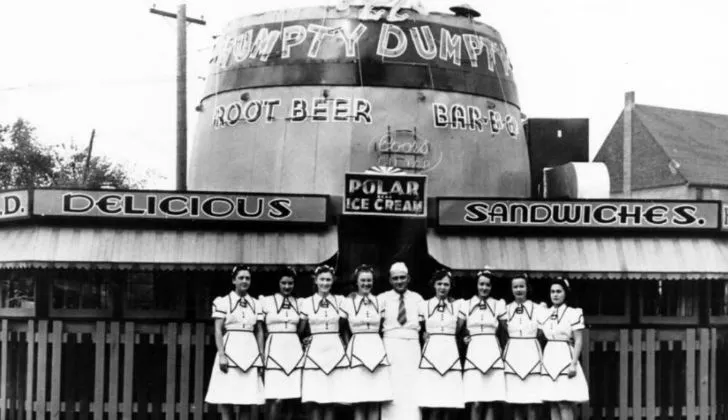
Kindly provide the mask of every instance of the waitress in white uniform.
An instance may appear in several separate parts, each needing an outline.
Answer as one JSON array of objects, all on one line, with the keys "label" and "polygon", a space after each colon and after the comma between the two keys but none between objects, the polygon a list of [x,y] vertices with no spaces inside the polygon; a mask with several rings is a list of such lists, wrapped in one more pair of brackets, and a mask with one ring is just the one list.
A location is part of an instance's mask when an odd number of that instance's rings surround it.
[{"label": "waitress in white uniform", "polygon": [[315,268],[314,275],[316,294],[300,300],[301,326],[304,330],[307,326],[310,331],[304,357],[302,379],[302,402],[311,404],[312,408],[311,412],[313,420],[334,420],[334,404],[342,404],[347,402],[347,370],[349,363],[345,353],[345,344],[341,333],[342,313],[340,308],[343,297],[332,295],[331,291],[334,279],[334,268],[325,265]]},{"label": "waitress in white uniform", "polygon": [[505,367],[506,401],[513,405],[514,419],[519,420],[526,418],[530,420],[536,420],[538,406],[543,402],[543,387],[545,383],[541,375],[542,359],[542,352],[537,337],[539,322],[544,316],[545,308],[541,305],[535,303],[527,298],[528,287],[525,274],[511,278],[511,286],[512,292],[515,300],[506,306],[506,319],[508,339],[503,356]]},{"label": "waitress in white uniform", "polygon": [[574,404],[587,402],[589,398],[588,386],[579,359],[582,349],[582,332],[585,328],[583,313],[581,309],[567,306],[566,301],[568,294],[569,286],[566,280],[559,278],[551,281],[550,292],[550,297],[552,305],[541,322],[540,327],[548,341],[544,349],[543,358],[544,389],[543,398],[551,403],[550,411],[552,420],[574,420]]},{"label": "waitress in white uniform", "polygon": [[347,382],[349,397],[348,401],[354,404],[354,418],[358,420],[379,420],[379,406],[382,401],[392,401],[392,389],[390,379],[389,362],[380,333],[381,325],[381,306],[376,296],[371,295],[374,281],[374,269],[368,265],[361,265],[354,270],[353,279],[357,287],[356,294],[344,299],[341,304],[343,315],[348,321],[348,325],[352,335],[347,347],[346,353],[350,363]]},{"label": "waitress in white uniform", "polygon": [[303,363],[303,351],[301,342],[297,333],[300,316],[299,304],[292,294],[294,288],[295,270],[287,268],[280,273],[279,280],[279,292],[273,295],[259,298],[262,309],[266,336],[264,359],[265,375],[265,396],[268,403],[268,416],[269,420],[282,419],[292,419],[295,408],[295,399],[301,399],[301,370]]},{"label": "waitress in white uniform", "polygon": [[492,403],[498,401],[505,401],[505,387],[504,366],[502,358],[502,351],[496,335],[500,323],[505,319],[506,311],[506,305],[504,300],[490,297],[492,286],[492,273],[486,269],[477,273],[476,278],[477,294],[462,304],[461,308],[460,317],[465,320],[468,333],[464,340],[468,344],[464,366],[463,382],[466,402],[472,403],[470,414],[470,420],[494,420],[494,407]]},{"label": "waitress in white uniform", "polygon": [[[215,324],[215,341],[217,352],[205,401],[212,404],[218,404],[223,420],[233,419],[233,405],[250,406],[264,404],[265,400],[263,383],[261,378],[262,362],[261,350],[263,346],[263,333],[261,324],[262,314],[259,302],[248,294],[251,281],[251,269],[246,266],[235,266],[232,271],[232,282],[234,289],[228,295],[216,298],[213,302],[212,314]],[[252,406],[240,413],[243,418],[250,418]]]},{"label": "waitress in white uniform", "polygon": [[439,418],[446,419],[454,418],[452,409],[464,408],[462,370],[456,338],[464,324],[464,320],[459,318],[461,301],[451,299],[449,295],[452,287],[452,274],[445,270],[438,270],[432,275],[431,284],[435,291],[435,296],[421,304],[420,315],[425,338],[420,364],[420,376],[417,388],[420,407],[426,407],[431,408],[429,418],[434,420]]}]

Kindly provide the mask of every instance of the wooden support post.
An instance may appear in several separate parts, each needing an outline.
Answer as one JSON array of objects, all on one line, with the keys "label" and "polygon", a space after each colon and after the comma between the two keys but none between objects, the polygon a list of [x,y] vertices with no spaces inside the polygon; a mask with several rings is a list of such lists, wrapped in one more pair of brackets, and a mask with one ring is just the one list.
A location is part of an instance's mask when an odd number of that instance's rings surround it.
[{"label": "wooden support post", "polygon": [[7,411],[9,405],[7,400],[8,372],[8,343],[9,333],[8,329],[9,327],[7,319],[2,319],[0,330],[0,420],[6,420],[7,416],[6,409]]}]

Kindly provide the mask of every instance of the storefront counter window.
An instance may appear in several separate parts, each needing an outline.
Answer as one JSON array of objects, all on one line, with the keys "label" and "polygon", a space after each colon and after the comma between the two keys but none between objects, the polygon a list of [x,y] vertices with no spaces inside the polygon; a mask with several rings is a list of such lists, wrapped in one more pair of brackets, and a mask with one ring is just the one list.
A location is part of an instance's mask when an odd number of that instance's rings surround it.
[{"label": "storefront counter window", "polygon": [[7,317],[31,317],[35,315],[35,310],[36,296],[35,289],[36,281],[32,271],[24,270],[0,270],[0,316]]},{"label": "storefront counter window", "polygon": [[694,324],[698,322],[699,288],[699,282],[694,280],[646,280],[640,282],[640,322],[648,324]]},{"label": "storefront counter window", "polygon": [[187,277],[185,273],[179,272],[153,271],[132,271],[127,274],[124,282],[123,311],[125,318],[180,318],[185,316],[186,306]]},{"label": "storefront counter window", "polygon": [[728,324],[728,280],[714,280],[709,282],[710,292],[710,320],[711,324]]},{"label": "storefront counter window", "polygon": [[632,296],[628,281],[620,280],[583,280],[581,281],[573,281],[575,289],[574,291],[578,299],[578,305],[582,307],[590,325],[607,324],[626,324],[630,322],[631,310],[631,302]]},{"label": "storefront counter window", "polygon": [[112,313],[112,283],[109,271],[81,270],[59,270],[50,275],[52,285],[50,315],[65,317],[110,317]]}]

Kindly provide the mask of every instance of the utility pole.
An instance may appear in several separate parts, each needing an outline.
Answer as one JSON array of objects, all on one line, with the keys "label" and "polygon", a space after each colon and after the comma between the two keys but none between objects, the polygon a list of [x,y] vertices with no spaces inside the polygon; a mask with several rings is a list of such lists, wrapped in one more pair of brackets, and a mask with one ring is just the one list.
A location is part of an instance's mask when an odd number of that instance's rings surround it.
[{"label": "utility pole", "polygon": [[90,165],[92,154],[93,144],[95,136],[95,129],[93,129],[91,134],[87,152],[86,160],[85,162],[83,175],[82,182],[83,187],[87,187],[86,183],[87,183]]},{"label": "utility pole", "polygon": [[153,6],[150,10],[151,13],[171,18],[175,18],[177,22],[177,74],[176,78],[177,84],[177,134],[176,187],[177,191],[187,191],[187,120],[186,81],[187,77],[186,72],[186,26],[187,22],[193,23],[201,25],[206,25],[205,21],[201,19],[189,18],[186,15],[186,4],[182,1],[178,7],[178,11],[176,14],[157,9]]}]

